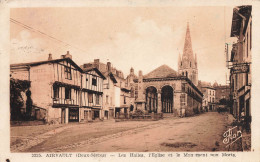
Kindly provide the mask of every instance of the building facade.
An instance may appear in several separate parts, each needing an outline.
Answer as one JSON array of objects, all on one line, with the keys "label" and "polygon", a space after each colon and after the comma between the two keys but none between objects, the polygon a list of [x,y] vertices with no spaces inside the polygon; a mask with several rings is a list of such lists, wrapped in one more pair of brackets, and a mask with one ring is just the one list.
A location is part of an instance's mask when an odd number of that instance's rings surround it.
[{"label": "building facade", "polygon": [[203,110],[208,111],[215,111],[216,109],[216,90],[212,87],[202,87],[203,99],[202,106],[203,104]]},{"label": "building facade", "polygon": [[86,70],[82,75],[82,89],[81,94],[82,92],[82,103],[80,111],[81,119],[85,121],[99,119],[103,119],[105,114],[109,113],[103,108],[103,83],[105,79],[105,77],[101,74],[99,70],[95,68],[91,68],[93,69]]},{"label": "building facade", "polygon": [[134,93],[136,98],[135,103],[135,109],[139,109],[145,111],[149,113],[159,113],[172,114],[176,116],[182,115],[183,112],[187,116],[192,115],[197,112],[201,109],[202,97],[203,95],[193,83],[185,76],[179,76],[176,71],[175,71],[166,65],[162,65],[153,71],[144,76],[140,70],[139,75],[137,79],[133,79],[137,88]]},{"label": "building facade", "polygon": [[83,69],[96,68],[100,70],[103,75],[107,78],[104,82],[103,89],[104,95],[103,102],[104,114],[103,114],[105,119],[112,119],[120,116],[121,114],[121,117],[127,117],[129,113],[130,109],[130,107],[133,107],[133,99],[135,98],[131,98],[130,89],[130,84],[128,84],[127,79],[125,79],[123,74],[122,71],[118,70],[112,66],[111,62],[107,62],[107,64],[102,63],[99,59],[95,59],[94,62],[87,63],[81,66],[82,68]]},{"label": "building facade", "polygon": [[[37,107],[45,110],[44,120],[49,123],[57,123],[79,122],[88,118],[83,114],[90,114],[90,116],[95,116],[95,111],[92,111],[98,107],[98,109],[102,109],[102,102],[97,103],[98,100],[102,100],[102,95],[103,91],[102,84],[105,77],[99,72],[101,74],[97,74],[97,70],[92,70],[85,72],[75,63],[72,61],[72,57],[69,53],[69,51],[66,55],[62,55],[61,59],[57,59],[53,60],[50,53],[48,60],[46,61],[35,62],[18,64],[12,64],[10,67],[10,75],[12,79],[22,80],[26,80],[30,82],[31,99],[32,99],[34,107]],[[91,82],[88,86],[87,81],[89,78]],[[96,79],[95,85],[93,85],[93,81]],[[90,96],[92,96],[92,100],[90,100]],[[88,113],[84,112],[88,109]],[[92,104],[89,103],[93,100]]]},{"label": "building facade", "polygon": [[193,53],[191,39],[190,34],[189,25],[187,25],[186,35],[183,53],[182,59],[179,55],[178,69],[178,73],[167,65],[162,65],[144,76],[140,70],[137,78],[132,68],[130,71],[130,75],[127,77],[130,84],[130,90],[135,99],[135,109],[140,109],[150,113],[152,112],[157,113],[173,114],[176,116],[183,116],[184,113],[187,116],[192,115],[199,112],[202,108],[202,99],[203,95],[197,87],[198,83],[198,73],[196,55],[194,58]]},{"label": "building facade", "polygon": [[252,6],[241,6],[233,8],[233,14],[231,30],[231,37],[237,37],[237,42],[233,44],[232,48],[230,61],[232,64],[230,70],[230,81],[231,93],[233,104],[233,114],[235,118],[239,121],[245,121],[248,129],[250,128],[251,122],[251,84],[252,86],[251,77],[251,60],[252,38],[252,17],[251,13],[252,9]]},{"label": "building facade", "polygon": [[15,79],[28,80],[31,85],[32,98],[34,106],[46,110],[44,119],[48,122],[57,122],[61,123],[76,122],[81,122],[98,119],[126,118],[129,117],[129,112],[139,109],[151,113],[159,113],[172,114],[176,116],[191,115],[202,110],[202,104],[203,94],[198,88],[198,78],[197,59],[193,55],[189,26],[188,24],[182,58],[179,58],[179,63],[178,72],[166,65],[162,65],[144,76],[140,70],[138,76],[134,74],[134,69],[130,68],[130,73],[125,79],[123,72],[111,66],[113,65],[109,62],[106,64],[102,63],[97,59],[90,63],[84,64],[80,67],[72,61],[72,57],[69,53],[62,55],[60,59],[53,60],[51,54],[47,61],[11,65],[11,77]]},{"label": "building facade", "polygon": [[216,97],[215,95],[216,99],[216,103],[220,103],[219,102],[221,99],[230,100],[230,85],[223,85],[213,84],[213,86],[216,91]]}]

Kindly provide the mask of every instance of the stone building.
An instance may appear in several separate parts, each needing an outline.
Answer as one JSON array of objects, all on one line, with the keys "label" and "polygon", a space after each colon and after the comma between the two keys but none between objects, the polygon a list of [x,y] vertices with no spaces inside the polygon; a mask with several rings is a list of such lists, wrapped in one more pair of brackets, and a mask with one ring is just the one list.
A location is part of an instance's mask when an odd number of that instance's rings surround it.
[{"label": "stone building", "polygon": [[196,87],[198,80],[197,73],[198,75],[196,56],[194,59],[192,49],[189,25],[187,27],[186,36],[183,53],[182,59],[179,59],[179,68],[178,72],[172,69],[168,65],[163,65],[157,68],[144,76],[140,70],[138,76],[134,75],[134,71],[131,67],[130,74],[127,78],[128,82],[130,85],[131,95],[135,97],[135,109],[140,109],[148,112],[163,113],[173,114],[177,116],[183,113],[185,109],[186,116],[199,112],[202,106],[202,99],[203,95],[200,90]]},{"label": "stone building", "polygon": [[215,95],[216,101],[216,103],[220,103],[218,102],[222,99],[228,100],[226,101],[230,100],[230,86],[228,85],[223,85],[215,83],[214,82],[213,86],[216,91],[216,97]]},{"label": "stone building", "polygon": [[103,93],[104,99],[103,97],[104,118],[106,119],[110,119],[115,118],[117,114],[120,115],[127,116],[131,107],[133,107],[133,102],[134,98],[130,96],[130,88],[128,84],[127,85],[127,80],[125,79],[123,74],[122,71],[118,70],[112,66],[111,62],[107,62],[107,64],[102,63],[99,59],[95,59],[94,62],[87,63],[82,65],[81,68],[85,70],[88,69],[92,68],[96,68],[100,70],[103,75],[107,78],[104,82],[103,89],[104,95]]},{"label": "stone building", "polygon": [[215,101],[216,92],[215,88],[214,88],[210,86],[205,86],[207,87],[201,87],[201,90],[203,94],[203,103],[202,101],[203,110],[208,111],[215,111],[216,109],[216,99]]},{"label": "stone building", "polygon": [[99,116],[100,111],[102,108],[102,96],[103,90],[102,83],[105,78],[97,69],[93,69],[84,72],[72,59],[72,57],[67,51],[67,55],[61,55],[61,59],[52,59],[52,55],[50,53],[48,60],[44,61],[16,64],[10,65],[10,74],[11,78],[19,80],[26,80],[30,82],[31,97],[33,102],[33,106],[46,110],[44,120],[48,122],[61,123],[66,123],[75,121],[79,122],[83,120],[91,120],[94,118]]},{"label": "stone building", "polygon": [[235,118],[239,121],[244,120],[246,124],[248,129],[250,129],[251,121],[251,88],[252,84],[251,77],[251,65],[252,33],[252,17],[251,13],[252,9],[252,6],[241,6],[233,8],[233,14],[231,30],[231,37],[237,37],[237,42],[233,44],[230,61],[232,64],[230,68],[230,82],[231,92],[233,104],[233,113]]}]

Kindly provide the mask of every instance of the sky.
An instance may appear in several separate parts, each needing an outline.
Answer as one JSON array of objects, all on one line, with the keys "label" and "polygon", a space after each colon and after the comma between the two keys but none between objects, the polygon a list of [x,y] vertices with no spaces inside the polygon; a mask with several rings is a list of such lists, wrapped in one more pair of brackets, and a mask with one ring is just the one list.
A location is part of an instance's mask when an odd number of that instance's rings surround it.
[{"label": "sky", "polygon": [[[189,21],[192,42],[193,52],[197,54],[198,64],[198,76],[199,80],[205,81],[213,83],[216,81],[221,84],[225,84],[227,72],[225,54],[225,43],[232,43],[236,40],[230,37],[233,7],[220,7],[96,7],[74,8],[13,8],[10,12],[10,18],[15,21],[10,21],[10,38],[11,44],[10,63],[17,63],[47,60],[49,52],[53,55],[53,59],[57,59],[69,50],[73,60],[79,65],[98,59],[102,62],[110,61],[114,67],[123,71],[125,78],[129,73],[132,66],[137,74],[140,69],[145,74],[162,65],[165,64],[178,71],[178,55],[182,54],[187,24]],[[44,34],[57,38],[57,40],[52,39]]]}]

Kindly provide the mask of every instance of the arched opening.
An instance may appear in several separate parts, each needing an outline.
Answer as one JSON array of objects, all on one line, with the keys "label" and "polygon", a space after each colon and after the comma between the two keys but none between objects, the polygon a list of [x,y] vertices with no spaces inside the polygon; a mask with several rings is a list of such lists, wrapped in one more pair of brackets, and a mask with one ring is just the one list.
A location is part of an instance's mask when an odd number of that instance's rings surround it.
[{"label": "arched opening", "polygon": [[156,101],[158,101],[157,98],[157,89],[155,87],[151,86],[147,88],[146,91],[146,100],[145,111],[146,109],[149,113],[153,112],[157,113],[158,102]]},{"label": "arched opening", "polygon": [[162,110],[163,113],[173,113],[173,88],[170,86],[165,86],[163,87],[161,92],[162,92],[161,96]]}]

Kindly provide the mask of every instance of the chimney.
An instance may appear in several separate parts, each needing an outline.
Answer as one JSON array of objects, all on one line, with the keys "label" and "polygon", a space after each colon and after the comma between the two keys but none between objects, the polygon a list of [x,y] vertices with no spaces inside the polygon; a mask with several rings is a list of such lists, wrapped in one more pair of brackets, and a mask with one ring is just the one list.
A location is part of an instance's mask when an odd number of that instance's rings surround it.
[{"label": "chimney", "polygon": [[61,58],[68,58],[72,59],[72,55],[68,52],[70,51],[67,51],[66,55],[61,55]]},{"label": "chimney", "polygon": [[142,72],[143,71],[139,70],[139,77],[142,77]]},{"label": "chimney", "polygon": [[108,72],[111,72],[111,62],[107,62],[107,68]]},{"label": "chimney", "polygon": [[99,59],[94,59],[94,63],[97,64],[99,64]]},{"label": "chimney", "polygon": [[99,69],[99,59],[94,59],[94,67],[98,69]]},{"label": "chimney", "polygon": [[48,59],[48,61],[52,60],[52,54],[50,52]]},{"label": "chimney", "polygon": [[131,75],[134,75],[134,71],[133,67],[131,67],[130,72]]}]

